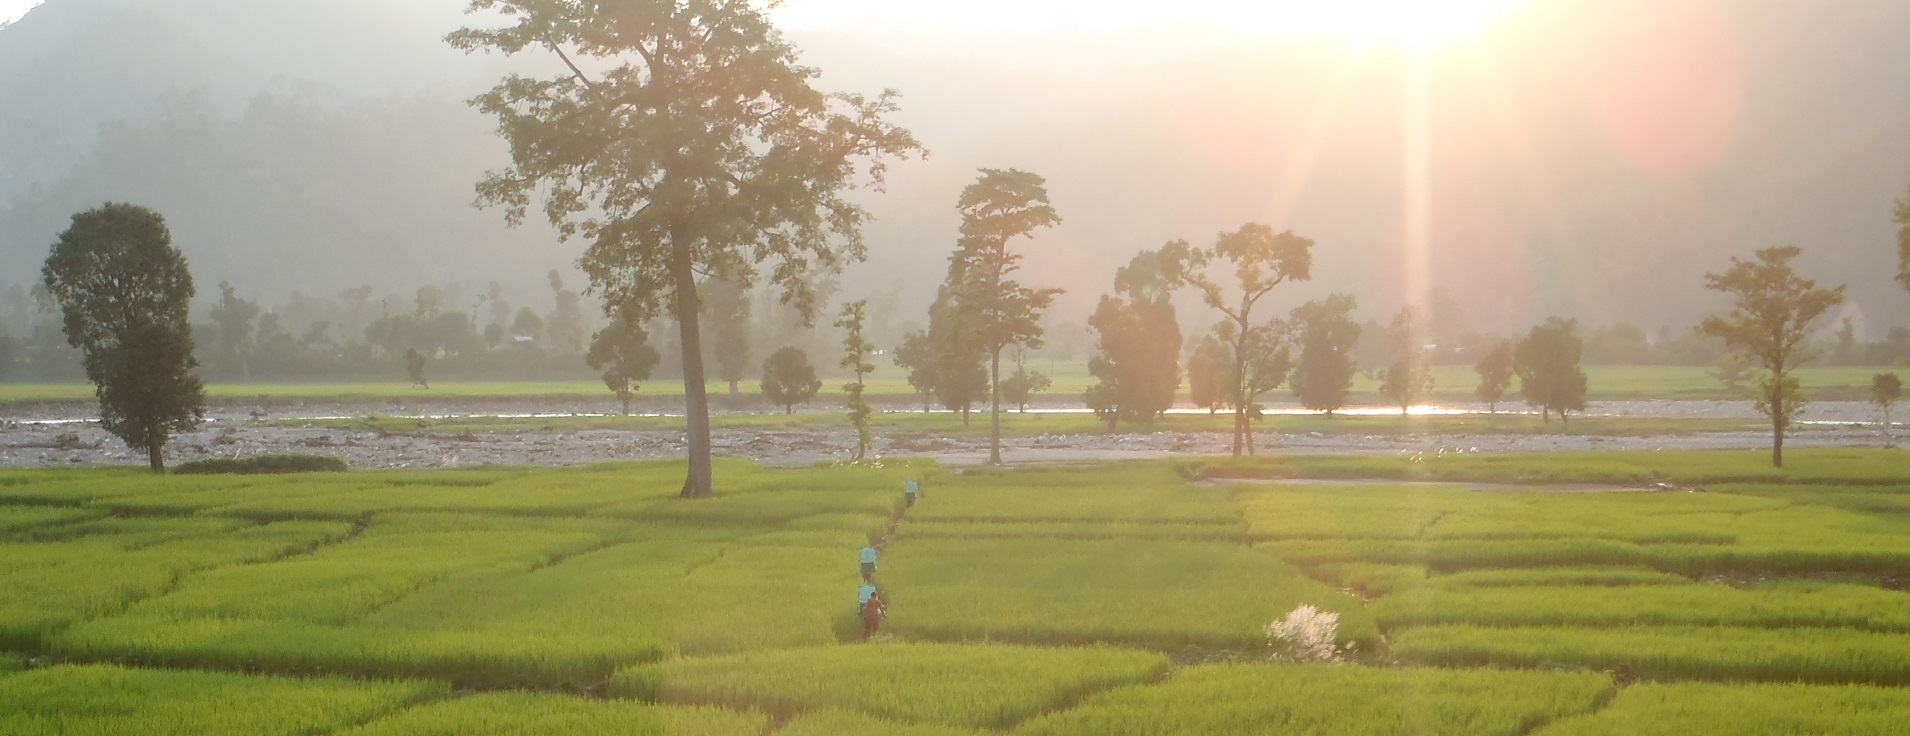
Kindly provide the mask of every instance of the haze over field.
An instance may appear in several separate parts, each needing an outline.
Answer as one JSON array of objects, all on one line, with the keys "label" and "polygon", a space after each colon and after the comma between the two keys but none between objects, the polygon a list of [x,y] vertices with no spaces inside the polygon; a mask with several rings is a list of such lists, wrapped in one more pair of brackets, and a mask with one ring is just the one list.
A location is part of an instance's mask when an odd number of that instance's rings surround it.
[{"label": "haze over field", "polygon": [[[1237,3],[1205,1],[1171,28],[1144,14],[1080,13],[1083,3],[906,3],[906,10],[842,0],[790,3],[787,30],[831,90],[904,92],[899,123],[915,131],[934,157],[895,166],[888,195],[871,195],[870,262],[850,269],[840,296],[853,299],[907,283],[900,312],[920,315],[955,241],[955,195],[979,167],[1016,167],[1044,174],[1065,223],[1028,245],[1027,283],[1065,287],[1056,318],[1080,321],[1132,253],[1179,237],[1208,245],[1216,232],[1259,220],[1318,240],[1314,283],[1279,295],[1283,308],[1334,290],[1359,295],[1362,319],[1382,319],[1417,290],[1444,295],[1480,330],[1516,331],[1550,314],[1683,327],[1718,305],[1701,276],[1758,247],[1790,242],[1806,249],[1799,270],[1824,282],[1850,284],[1849,312],[1873,340],[1910,313],[1910,297],[1890,281],[1894,242],[1889,205],[1910,181],[1910,51],[1899,42],[1910,8],[1901,2],[1518,2],[1466,43],[1429,42],[1425,112],[1427,268],[1418,279],[1407,253],[1407,165],[1411,43],[1324,35],[1302,15],[1242,14]],[[264,2],[243,0],[50,0],[0,32],[0,286],[28,283],[70,214],[110,199],[140,202],[164,213],[204,287],[229,279],[249,295],[329,294],[364,283],[402,292],[423,283],[504,281],[517,295],[539,292],[547,269],[568,265],[580,250],[539,225],[506,231],[499,213],[470,209],[473,181],[505,158],[491,123],[461,102],[508,69],[503,59],[458,54],[440,39],[464,21],[461,0]]]}]

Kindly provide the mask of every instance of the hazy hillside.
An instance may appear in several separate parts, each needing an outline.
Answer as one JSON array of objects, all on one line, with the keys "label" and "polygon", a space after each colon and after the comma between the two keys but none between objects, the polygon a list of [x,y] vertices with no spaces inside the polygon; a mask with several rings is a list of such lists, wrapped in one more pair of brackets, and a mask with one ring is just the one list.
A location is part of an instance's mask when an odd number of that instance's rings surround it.
[{"label": "hazy hillside", "polygon": [[[1716,303],[1699,289],[1701,274],[1759,246],[1790,242],[1806,247],[1805,269],[1826,281],[1847,282],[1873,337],[1910,314],[1910,298],[1887,279],[1895,260],[1888,204],[1910,183],[1910,56],[1897,35],[1910,24],[1910,5],[1882,0],[1813,4],[1758,0],[1729,3],[1541,3],[1474,47],[1438,52],[1429,68],[1431,283],[1482,329],[1515,329],[1548,314],[1682,326]],[[0,274],[0,281],[27,281],[69,213],[111,198],[159,207],[207,284],[229,278],[255,294],[332,292],[367,281],[388,289],[430,282],[501,280],[526,293],[577,251],[538,228],[507,232],[498,213],[470,210],[470,183],[503,155],[486,122],[460,102],[499,73],[500,60],[457,55],[437,39],[461,21],[458,1],[52,0],[0,34]],[[1320,242],[1315,281],[1282,304],[1334,290],[1358,293],[1368,319],[1398,307],[1407,289],[1402,232],[1406,59],[1398,50],[1357,50],[1317,40],[1257,40],[1202,31],[987,33],[851,27],[792,33],[833,89],[904,91],[903,121],[933,150],[932,160],[897,166],[889,193],[872,199],[871,260],[844,279],[845,297],[881,292],[902,281],[904,315],[922,308],[954,238],[953,198],[978,166],[1015,166],[1045,174],[1066,224],[1028,244],[1028,278],[1070,289],[1060,308],[1079,318],[1133,251],[1183,237],[1201,242],[1251,219],[1292,228]]]}]

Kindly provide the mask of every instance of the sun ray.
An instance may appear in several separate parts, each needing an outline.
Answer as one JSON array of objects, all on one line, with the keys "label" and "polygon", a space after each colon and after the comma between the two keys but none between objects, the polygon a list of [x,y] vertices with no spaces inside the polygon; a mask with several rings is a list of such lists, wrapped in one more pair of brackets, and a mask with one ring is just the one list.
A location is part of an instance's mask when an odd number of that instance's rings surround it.
[{"label": "sun ray", "polygon": [[1349,48],[1342,55],[1318,103],[1314,106],[1305,129],[1282,170],[1281,177],[1267,208],[1269,221],[1273,223],[1288,223],[1303,189],[1307,185],[1345,106],[1345,102],[1353,88],[1353,83],[1366,62],[1366,54]]}]

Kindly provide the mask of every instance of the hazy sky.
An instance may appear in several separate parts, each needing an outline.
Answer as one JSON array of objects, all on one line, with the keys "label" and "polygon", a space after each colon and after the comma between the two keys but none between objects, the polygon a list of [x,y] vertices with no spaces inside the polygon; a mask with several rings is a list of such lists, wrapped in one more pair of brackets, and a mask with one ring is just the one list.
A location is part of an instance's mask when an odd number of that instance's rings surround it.
[{"label": "hazy sky", "polygon": [[1171,3],[1109,2],[1102,0],[922,0],[792,0],[779,11],[781,23],[794,28],[881,22],[988,30],[1104,29],[1162,24],[1219,27],[1246,34],[1280,35],[1319,34],[1376,39],[1442,37],[1469,34],[1527,0],[1339,0],[1327,4],[1312,0],[1181,0]]},{"label": "hazy sky", "polygon": [[16,20],[32,7],[40,4],[41,0],[0,0],[0,22],[6,22]]}]

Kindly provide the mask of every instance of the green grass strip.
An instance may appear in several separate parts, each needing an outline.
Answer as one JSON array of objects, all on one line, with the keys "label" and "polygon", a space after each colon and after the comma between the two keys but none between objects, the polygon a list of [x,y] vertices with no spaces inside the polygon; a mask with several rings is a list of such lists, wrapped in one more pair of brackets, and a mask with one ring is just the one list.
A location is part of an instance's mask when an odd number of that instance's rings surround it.
[{"label": "green grass strip", "polygon": [[1910,721],[1910,691],[1874,687],[1783,684],[1729,686],[1696,683],[1646,684],[1624,689],[1610,706],[1592,715],[1563,720],[1537,732],[1537,736],[1588,736],[1623,733],[1632,736],[1674,736],[1703,733],[1743,736],[1790,736],[1797,733],[1818,736],[1863,736],[1901,732]]},{"label": "green grass strip", "polygon": [[1015,736],[1151,736],[1168,733],[1214,736],[1256,736],[1262,734],[1308,734],[1316,736],[1385,736],[1419,734],[1466,734],[1470,736],[1513,736],[1560,717],[1583,713],[1608,696],[1613,687],[1610,679],[1593,674],[1413,669],[1377,669],[1354,666],[1300,666],[1230,664],[1186,668],[1159,685],[1123,688],[1093,696],[1078,707],[1032,720],[1014,731]]},{"label": "green grass strip", "polygon": [[625,734],[636,736],[760,736],[769,726],[767,715],[694,707],[659,706],[625,701],[592,700],[568,695],[525,693],[482,693],[447,701],[429,703],[337,734],[341,736],[536,736],[544,734]]},{"label": "green grass strip", "polygon": [[1805,628],[1773,629],[1707,627],[1641,627],[1616,629],[1442,626],[1402,630],[1391,635],[1391,652],[1402,661],[1453,667],[1581,667],[1604,670],[1626,670],[1647,678],[1782,682],[1910,684],[1910,635],[1873,633],[1848,629]]},{"label": "green grass strip", "polygon": [[975,728],[1000,728],[1105,687],[1149,681],[1165,672],[1169,662],[1160,654],[1100,647],[1044,649],[986,645],[891,643],[883,644],[753,652],[724,657],[674,660],[619,671],[610,689],[620,695],[667,701],[785,712],[846,708],[894,720]]},{"label": "green grass strip", "polygon": [[6,677],[0,691],[0,733],[46,736],[89,736],[97,734],[141,734],[147,736],[289,736],[327,732],[420,702],[448,695],[446,685],[428,682],[372,682],[325,678],[307,679],[215,673],[130,669],[111,666],[57,666],[26,671]]}]

